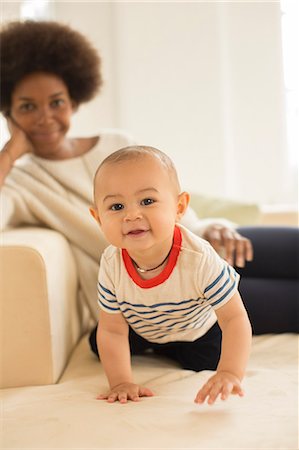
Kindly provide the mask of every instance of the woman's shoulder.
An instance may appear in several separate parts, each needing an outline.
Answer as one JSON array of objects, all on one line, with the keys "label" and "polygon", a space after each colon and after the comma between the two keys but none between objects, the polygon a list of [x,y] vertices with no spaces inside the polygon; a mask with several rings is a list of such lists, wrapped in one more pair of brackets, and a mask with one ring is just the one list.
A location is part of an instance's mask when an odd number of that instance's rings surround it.
[{"label": "woman's shoulder", "polygon": [[99,130],[98,138],[92,149],[88,152],[83,155],[95,164],[97,164],[113,152],[125,147],[136,144],[136,142],[131,135],[121,130],[117,129],[105,129]]},{"label": "woman's shoulder", "polygon": [[106,129],[99,130],[99,143],[103,145],[107,145],[109,144],[114,146],[115,145],[116,146],[115,150],[120,148],[123,147],[136,144],[136,140],[133,139],[132,135],[131,135],[123,130],[119,129],[110,128],[106,128]]}]

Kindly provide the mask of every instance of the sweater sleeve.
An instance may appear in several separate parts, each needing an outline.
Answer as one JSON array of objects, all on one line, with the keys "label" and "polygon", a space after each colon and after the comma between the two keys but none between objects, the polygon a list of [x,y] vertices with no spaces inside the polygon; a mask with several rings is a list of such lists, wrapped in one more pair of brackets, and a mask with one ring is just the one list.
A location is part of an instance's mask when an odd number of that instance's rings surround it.
[{"label": "sweater sleeve", "polygon": [[19,191],[10,186],[4,185],[0,192],[0,230],[4,231],[5,229],[17,227],[21,225],[38,225],[39,222],[30,211],[24,199]]},{"label": "sweater sleeve", "polygon": [[238,225],[226,219],[222,218],[210,218],[200,219],[192,208],[189,206],[185,214],[181,219],[180,223],[199,237],[203,237],[206,230],[210,225],[221,225],[230,228],[234,228]]}]

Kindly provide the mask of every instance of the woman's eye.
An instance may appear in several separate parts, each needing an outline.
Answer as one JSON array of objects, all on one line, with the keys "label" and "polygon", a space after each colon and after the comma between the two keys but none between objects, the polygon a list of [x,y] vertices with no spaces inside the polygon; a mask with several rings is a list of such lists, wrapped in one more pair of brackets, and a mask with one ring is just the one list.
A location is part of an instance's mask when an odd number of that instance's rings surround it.
[{"label": "woman's eye", "polygon": [[142,207],[143,206],[147,206],[152,204],[156,201],[150,198],[146,198],[145,200],[144,198],[141,202]]},{"label": "woman's eye", "polygon": [[109,208],[113,211],[118,211],[122,209],[123,209],[124,206],[121,204],[114,204]]},{"label": "woman's eye", "polygon": [[52,101],[51,106],[56,107],[58,107],[64,104],[64,100],[62,99],[54,99],[56,100]]},{"label": "woman's eye", "polygon": [[23,112],[32,111],[34,108],[34,104],[32,103],[25,103],[20,105],[20,110]]}]

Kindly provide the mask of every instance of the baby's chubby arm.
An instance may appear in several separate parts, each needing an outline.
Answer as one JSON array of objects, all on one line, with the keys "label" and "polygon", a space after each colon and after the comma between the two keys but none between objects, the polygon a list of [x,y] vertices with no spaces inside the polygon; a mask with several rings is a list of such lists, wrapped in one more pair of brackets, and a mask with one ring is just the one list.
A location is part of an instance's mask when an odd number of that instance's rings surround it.
[{"label": "baby's chubby arm", "polygon": [[195,403],[202,403],[207,399],[208,404],[213,404],[219,395],[223,401],[231,394],[244,395],[241,384],[250,352],[252,335],[250,322],[238,291],[224,306],[216,310],[216,313],[220,327],[222,331],[222,344],[221,355],[216,374],[209,379],[199,391],[195,399]]},{"label": "baby's chubby arm", "polygon": [[97,344],[100,356],[110,387],[110,391],[105,394],[100,394],[97,399],[106,399],[111,403],[117,401],[125,404],[128,400],[137,401],[144,396],[154,396],[153,392],[149,389],[133,383],[129,342],[128,335],[128,325],[122,314],[110,314],[100,310],[99,324],[97,334]]}]

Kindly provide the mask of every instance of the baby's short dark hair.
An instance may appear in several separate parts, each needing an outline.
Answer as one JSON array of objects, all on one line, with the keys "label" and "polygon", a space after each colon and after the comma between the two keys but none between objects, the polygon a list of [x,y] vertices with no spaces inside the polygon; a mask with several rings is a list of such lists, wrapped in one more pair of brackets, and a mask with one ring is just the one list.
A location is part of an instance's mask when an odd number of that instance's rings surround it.
[{"label": "baby's short dark hair", "polygon": [[176,168],[173,162],[169,156],[165,153],[158,149],[150,146],[138,145],[134,145],[122,148],[112,153],[105,158],[100,164],[95,174],[94,179],[94,197],[95,199],[96,190],[97,176],[100,170],[104,165],[109,164],[116,164],[124,161],[137,160],[140,158],[143,158],[147,156],[156,157],[164,167],[167,171],[175,186],[178,192],[180,191],[180,185]]},{"label": "baby's short dark hair", "polygon": [[0,67],[1,71],[0,80],[0,110],[6,112],[10,110],[12,94],[16,84],[28,75],[37,72],[43,72],[55,75],[63,80],[68,89],[71,99],[78,105],[93,98],[102,84],[102,79],[100,70],[101,60],[96,50],[82,34],[66,25],[52,21],[33,21],[29,20],[24,22],[11,22],[2,27],[0,34]]}]

